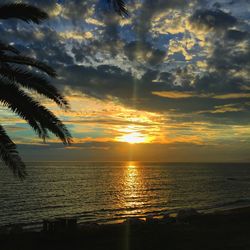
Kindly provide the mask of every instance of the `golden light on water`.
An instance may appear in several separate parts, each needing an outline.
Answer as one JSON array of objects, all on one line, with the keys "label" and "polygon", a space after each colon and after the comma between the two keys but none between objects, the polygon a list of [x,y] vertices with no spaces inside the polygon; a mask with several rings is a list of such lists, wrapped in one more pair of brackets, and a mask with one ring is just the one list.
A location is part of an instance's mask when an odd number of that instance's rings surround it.
[{"label": "golden light on water", "polygon": [[137,190],[139,182],[139,174],[140,174],[137,166],[133,163],[129,163],[127,167],[126,166],[125,177],[125,181],[127,188],[129,192],[129,195],[133,195]]},{"label": "golden light on water", "polygon": [[[137,199],[142,195],[141,192],[141,188],[142,190],[144,185],[143,183],[143,179],[142,179],[140,166],[138,165],[134,162],[131,162],[127,164],[129,165],[124,166],[124,170],[123,185],[124,185],[123,190],[123,195],[122,193],[123,198],[123,202],[122,207],[130,208],[130,209],[126,212],[128,216],[135,215],[141,213],[141,208],[139,207],[143,207],[144,203],[143,200]],[[132,208],[134,208],[134,210],[129,210]]]}]

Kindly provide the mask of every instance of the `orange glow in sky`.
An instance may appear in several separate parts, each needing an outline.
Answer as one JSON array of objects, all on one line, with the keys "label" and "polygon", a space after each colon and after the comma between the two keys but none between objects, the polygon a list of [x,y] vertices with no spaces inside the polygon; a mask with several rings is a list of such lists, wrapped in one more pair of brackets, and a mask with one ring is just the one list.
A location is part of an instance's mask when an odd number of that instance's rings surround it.
[{"label": "orange glow in sky", "polygon": [[131,133],[130,133],[126,135],[120,137],[118,141],[125,142],[132,144],[139,143],[144,143],[148,142],[148,140],[146,136],[138,132],[133,132]]}]

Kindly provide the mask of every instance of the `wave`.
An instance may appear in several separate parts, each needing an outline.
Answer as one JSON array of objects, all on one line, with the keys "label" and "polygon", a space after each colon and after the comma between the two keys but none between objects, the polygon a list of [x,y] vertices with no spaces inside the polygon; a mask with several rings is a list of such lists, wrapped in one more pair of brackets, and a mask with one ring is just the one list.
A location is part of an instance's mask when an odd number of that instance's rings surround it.
[{"label": "wave", "polygon": [[213,211],[218,209],[221,210],[225,210],[230,209],[243,207],[250,206],[250,198],[246,198],[242,199],[238,199],[229,201],[221,202],[214,204],[210,206],[203,207],[197,208],[198,210],[203,211]]},{"label": "wave", "polygon": [[246,182],[250,182],[250,178],[242,178],[228,177],[227,180],[230,181],[235,181]]},{"label": "wave", "polygon": [[223,201],[220,205],[221,207],[228,206],[241,205],[245,204],[243,205],[247,205],[249,204],[250,206],[250,198],[246,198],[244,199],[240,199],[232,201],[224,202]]}]

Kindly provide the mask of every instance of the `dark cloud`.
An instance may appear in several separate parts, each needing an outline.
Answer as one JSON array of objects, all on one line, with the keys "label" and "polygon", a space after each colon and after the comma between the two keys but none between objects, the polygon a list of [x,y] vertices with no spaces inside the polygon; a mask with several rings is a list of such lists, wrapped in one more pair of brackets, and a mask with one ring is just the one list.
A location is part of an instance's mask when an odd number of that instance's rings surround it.
[{"label": "dark cloud", "polygon": [[[56,8],[57,4],[62,4],[64,7],[63,13],[65,17],[70,18],[72,22],[73,22],[84,17],[88,10],[94,5],[95,5],[98,0],[83,0],[85,1],[77,0],[66,1],[50,0],[22,0],[18,1],[21,2],[31,4],[44,9],[50,13]],[[8,3],[11,2],[17,2],[14,0],[2,0]]]},{"label": "dark cloud", "polygon": [[219,42],[215,46],[212,57],[208,60],[209,65],[218,71],[222,71],[222,72],[226,71],[233,70],[239,71],[244,69],[248,70],[250,65],[250,47],[248,44],[243,50],[241,47],[237,48],[232,44],[227,44],[227,46],[222,46],[226,44]]},{"label": "dark cloud", "polygon": [[227,31],[225,35],[225,39],[236,41],[240,41],[244,40],[248,38],[249,40],[249,33],[245,31],[235,30],[237,29],[231,29],[227,30]]},{"label": "dark cloud", "polygon": [[77,0],[72,0],[70,1],[63,1],[63,15],[72,22],[73,25],[81,25],[85,18],[88,17],[88,12],[91,11],[92,8],[95,9],[95,7],[97,0],[83,0],[85,1]]},{"label": "dark cloud", "polygon": [[[209,67],[213,74],[221,74],[222,80],[228,79],[227,82],[234,82],[235,85],[246,84],[246,83],[250,84],[250,77],[249,73],[250,65],[250,36],[248,32],[240,30],[232,29],[228,29],[225,33],[215,36],[218,38],[213,38],[213,48],[211,56],[207,58],[207,62]],[[230,83],[228,87],[225,85],[226,90],[230,85]]]},{"label": "dark cloud", "polygon": [[[174,85],[172,81],[173,77],[170,73],[160,73],[156,71],[147,71],[141,79],[136,79],[129,72],[125,72],[118,68],[113,66],[101,66],[94,68],[74,65],[63,69],[65,78],[68,79],[69,86],[84,92],[91,96],[102,99],[113,97],[118,98],[120,102],[127,106],[138,109],[156,112],[174,112],[177,114],[188,114],[192,115],[191,120],[206,120],[210,121],[219,119],[219,117],[223,117],[222,123],[249,122],[250,118],[247,116],[243,119],[233,121],[235,116],[235,112],[229,112],[226,116],[222,113],[210,113],[216,109],[216,107],[230,104],[233,105],[244,106],[244,112],[239,112],[238,117],[242,117],[249,113],[249,106],[245,105],[248,99],[239,97],[234,99],[218,98],[214,98],[210,95],[215,95],[231,93],[245,93],[240,90],[240,85],[234,85],[233,81],[230,83],[226,81],[221,82],[223,75],[209,75],[197,78],[195,85],[189,84],[178,86]],[[194,93],[188,98],[172,98],[160,97],[151,93],[155,91],[172,91]],[[67,81],[62,80],[61,84],[67,84]],[[159,76],[160,82],[154,81]]]},{"label": "dark cloud", "polygon": [[237,78],[231,78],[224,75],[216,72],[211,72],[213,73],[207,73],[204,75],[196,78],[195,87],[196,90],[200,93],[216,93],[220,94],[227,93],[235,93],[239,92],[241,85],[241,81],[237,81]]},{"label": "dark cloud", "polygon": [[137,61],[141,63],[148,63],[152,65],[155,65],[161,63],[166,55],[166,51],[163,51],[153,47],[150,43],[144,42],[139,42],[141,41],[137,42],[132,42],[125,45],[124,48],[125,55],[127,56],[129,60],[133,61]]},{"label": "dark cloud", "polygon": [[157,72],[153,71],[149,71],[140,79],[135,79],[130,72],[126,72],[119,68],[115,66],[103,65],[95,68],[82,66],[73,65],[60,70],[65,79],[60,80],[61,84],[68,84],[72,87],[99,98],[107,98],[113,96],[119,98],[125,102],[132,104],[132,100],[134,95],[143,96],[151,95],[151,91],[160,90],[160,86],[152,84],[154,79],[157,77]]},{"label": "dark cloud", "polygon": [[[7,41],[14,41],[16,46],[24,52],[48,63],[56,68],[60,77],[56,82],[61,87],[68,86],[98,98],[116,98],[122,103],[130,107],[157,112],[172,112],[178,115],[192,115],[191,119],[211,120],[218,121],[220,117],[222,122],[249,122],[249,106],[246,105],[248,98],[221,99],[211,98],[212,95],[232,93],[248,93],[247,87],[250,87],[249,76],[250,53],[249,34],[240,23],[239,18],[218,9],[223,7],[223,3],[217,4],[216,9],[205,9],[201,7],[207,6],[207,1],[200,1],[199,8],[191,17],[191,22],[199,27],[204,27],[212,31],[209,35],[210,53],[204,59],[208,65],[208,71],[197,74],[195,66],[187,67],[177,65],[177,59],[185,63],[183,53],[179,52],[175,53],[175,61],[167,62],[173,66],[169,69],[165,64],[168,43],[170,38],[165,35],[161,43],[161,47],[154,43],[155,39],[150,32],[153,17],[174,9],[185,11],[191,1],[177,0],[160,0],[154,1],[148,0],[142,1],[142,7],[133,13],[132,20],[128,25],[130,33],[126,36],[122,36],[123,29],[119,26],[119,17],[111,13],[101,13],[96,1],[63,1],[63,16],[56,17],[40,26],[31,26],[13,21],[0,24],[0,35]],[[90,28],[95,36],[93,40],[85,41],[67,41],[60,36],[60,32],[75,31],[80,33]],[[194,93],[188,98],[173,98],[154,95],[154,91],[172,91]],[[217,106],[229,105],[235,105],[240,108],[244,107],[243,111],[235,112],[213,113]],[[104,26],[94,27],[84,22],[91,8],[93,12],[93,17],[103,22]],[[48,9],[55,8],[57,1],[28,1]],[[133,67],[141,73],[140,77],[131,71]],[[166,37],[166,44],[162,44]],[[98,12],[93,11],[95,6]]]},{"label": "dark cloud", "polygon": [[21,2],[25,2],[31,4],[36,5],[42,8],[47,8],[45,9],[53,8],[55,6],[58,1],[56,0],[41,0],[43,1],[37,0],[25,0]]},{"label": "dark cloud", "polygon": [[225,29],[234,26],[237,22],[237,18],[233,17],[233,16],[218,9],[212,10],[204,10],[200,9],[200,10],[195,11],[195,13],[191,16],[190,21],[196,25],[202,27],[210,28],[215,29]]},{"label": "dark cloud", "polygon": [[40,60],[47,62],[53,66],[60,65],[67,65],[73,63],[73,58],[69,56],[66,52],[66,43],[54,29],[49,26],[37,26],[30,28],[30,25],[24,24],[20,24],[15,21],[11,21],[11,22],[0,24],[0,34],[4,42],[9,43],[14,41],[16,47],[23,53],[32,57],[36,56]]},{"label": "dark cloud", "polygon": [[149,30],[150,32],[152,22],[152,18],[161,13],[163,13],[169,10],[174,9],[182,8],[186,6],[187,6],[190,1],[184,0],[167,0],[169,1],[163,0],[154,0],[156,1],[147,0],[143,1],[143,2],[139,12],[137,13],[136,14],[136,19],[134,23],[134,30],[140,40],[145,40],[147,37]]}]

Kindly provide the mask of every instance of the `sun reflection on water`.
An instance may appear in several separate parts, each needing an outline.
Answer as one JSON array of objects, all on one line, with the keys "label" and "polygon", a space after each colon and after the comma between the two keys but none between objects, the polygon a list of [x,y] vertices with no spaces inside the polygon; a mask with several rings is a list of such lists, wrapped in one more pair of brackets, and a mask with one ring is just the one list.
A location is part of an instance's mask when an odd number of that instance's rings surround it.
[{"label": "sun reflection on water", "polygon": [[126,212],[127,215],[138,215],[143,207],[144,204],[142,192],[143,188],[143,180],[141,174],[141,167],[135,163],[133,162],[132,162],[127,165],[126,165],[124,169],[123,190],[123,206],[127,208],[128,208]]},{"label": "sun reflection on water", "polygon": [[137,191],[139,184],[139,171],[136,165],[132,164],[130,164],[127,166],[125,182],[127,186],[131,192],[131,194],[132,194]]}]

